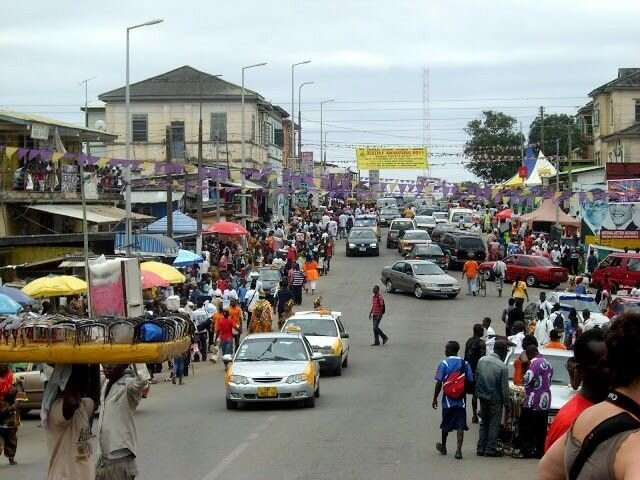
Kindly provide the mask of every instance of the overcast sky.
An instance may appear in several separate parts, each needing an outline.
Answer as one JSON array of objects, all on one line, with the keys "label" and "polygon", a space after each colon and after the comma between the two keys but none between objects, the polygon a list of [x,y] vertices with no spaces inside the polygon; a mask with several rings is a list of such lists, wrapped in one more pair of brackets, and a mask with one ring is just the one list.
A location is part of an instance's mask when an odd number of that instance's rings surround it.
[{"label": "overcast sky", "polygon": [[[459,152],[466,138],[462,128],[484,108],[498,109],[519,118],[526,134],[540,104],[550,112],[573,113],[588,100],[585,95],[595,87],[614,78],[618,67],[638,66],[640,1],[636,0],[594,1],[590,0],[482,1],[430,1],[268,0],[234,2],[212,1],[58,1],[33,0],[3,4],[3,23],[0,32],[0,57],[3,61],[0,79],[0,106],[14,110],[34,112],[68,121],[83,122],[79,107],[84,101],[84,92],[76,82],[97,75],[89,84],[89,99],[125,83],[125,27],[154,18],[164,18],[164,23],[132,32],[131,51],[132,83],[186,64],[239,84],[242,66],[265,61],[268,66],[247,72],[246,85],[291,111],[291,63],[309,59],[313,62],[296,69],[296,82],[315,81],[303,89],[303,149],[319,152],[319,101],[333,97],[337,101],[324,106],[329,161],[348,162],[354,159],[353,145],[423,144],[423,67],[430,68],[431,124],[431,151],[435,154]],[[474,178],[461,164],[462,157],[433,157],[431,174],[454,181]],[[415,177],[417,172],[385,171],[380,177]]]}]

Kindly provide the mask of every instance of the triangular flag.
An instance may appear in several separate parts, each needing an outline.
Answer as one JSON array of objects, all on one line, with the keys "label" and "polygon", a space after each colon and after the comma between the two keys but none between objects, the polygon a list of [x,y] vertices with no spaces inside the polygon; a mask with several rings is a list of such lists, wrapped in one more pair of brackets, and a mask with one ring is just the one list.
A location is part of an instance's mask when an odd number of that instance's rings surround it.
[{"label": "triangular flag", "polygon": [[110,159],[106,157],[101,157],[96,163],[97,166],[102,168],[110,164]]},{"label": "triangular flag", "polygon": [[586,197],[589,202],[593,202],[594,197],[592,192],[590,191],[588,192],[586,192]]},{"label": "triangular flag", "polygon": [[314,178],[313,181],[313,183],[316,188],[320,188],[322,182],[320,178]]},{"label": "triangular flag", "polygon": [[56,164],[57,164],[60,159],[64,156],[64,153],[56,152],[54,152],[51,157],[51,161]]},{"label": "triangular flag", "polygon": [[11,159],[13,156],[18,150],[18,148],[16,147],[6,147],[5,150],[5,154],[7,158]]}]

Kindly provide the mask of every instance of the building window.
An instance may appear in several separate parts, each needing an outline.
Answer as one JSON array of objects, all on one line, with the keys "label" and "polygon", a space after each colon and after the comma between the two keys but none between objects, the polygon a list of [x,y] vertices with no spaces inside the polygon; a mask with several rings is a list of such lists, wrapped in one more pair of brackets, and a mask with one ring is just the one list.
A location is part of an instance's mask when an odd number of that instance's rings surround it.
[{"label": "building window", "polygon": [[601,152],[595,152],[595,161],[596,165],[601,165]]},{"label": "building window", "polygon": [[640,123],[640,100],[636,100],[635,103],[635,122]]},{"label": "building window", "polygon": [[148,142],[148,114],[132,114],[132,142]]},{"label": "building window", "polygon": [[614,115],[613,100],[610,100],[609,105],[609,111],[610,121],[610,125],[614,126]]},{"label": "building window", "polygon": [[256,117],[253,113],[251,116],[251,141],[255,143],[256,141]]},{"label": "building window", "polygon": [[211,114],[210,129],[210,141],[216,142],[225,141],[227,133],[227,112],[216,112]]},{"label": "building window", "polygon": [[274,144],[280,148],[284,148],[284,132],[282,128],[275,128],[274,131]]},{"label": "building window", "polygon": [[592,118],[593,126],[594,128],[598,128],[599,126],[599,115],[600,111],[599,110],[599,106],[596,104],[594,107]]},{"label": "building window", "polygon": [[264,123],[263,132],[263,144],[266,146],[273,144],[272,133],[272,125],[266,122]]}]

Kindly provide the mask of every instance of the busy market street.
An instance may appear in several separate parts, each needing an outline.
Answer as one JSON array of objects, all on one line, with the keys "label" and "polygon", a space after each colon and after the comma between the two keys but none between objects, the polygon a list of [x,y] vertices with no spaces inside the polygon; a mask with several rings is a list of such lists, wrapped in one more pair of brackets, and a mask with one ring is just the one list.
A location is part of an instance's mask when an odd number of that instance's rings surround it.
[{"label": "busy market street", "polygon": [[[142,479],[192,479],[215,480],[221,478],[251,479],[394,478],[424,480],[426,471],[435,478],[445,474],[462,478],[490,479],[503,475],[530,477],[536,462],[528,460],[478,458],[475,454],[478,426],[470,424],[465,438],[463,462],[454,461],[452,454],[444,458],[434,449],[439,437],[440,412],[430,408],[435,370],[443,355],[446,341],[453,339],[463,344],[472,332],[472,326],[486,316],[494,318],[497,333],[505,333],[499,318],[507,298],[498,299],[491,281],[486,298],[466,296],[463,291],[455,300],[436,298],[419,300],[408,294],[383,294],[387,305],[387,313],[381,326],[391,340],[383,347],[371,347],[372,337],[368,316],[372,285],[379,283],[380,268],[401,258],[394,249],[381,248],[381,257],[344,257],[344,242],[339,241],[329,276],[321,277],[316,295],[322,295],[325,307],[342,312],[345,326],[352,339],[350,364],[341,377],[321,376],[322,393],[314,410],[304,409],[296,405],[256,405],[229,412],[225,408],[222,364],[197,363],[182,387],[163,382],[151,386],[149,398],[143,400],[136,414],[138,429],[138,461]],[[20,430],[20,464],[11,471],[12,478],[39,479],[46,468],[46,448],[37,412],[31,412]],[[311,309],[314,297],[308,294],[299,310]],[[10,478],[8,465],[0,465],[0,478]],[[537,296],[537,289],[531,289],[531,299]],[[167,376],[166,365],[159,379]]]}]

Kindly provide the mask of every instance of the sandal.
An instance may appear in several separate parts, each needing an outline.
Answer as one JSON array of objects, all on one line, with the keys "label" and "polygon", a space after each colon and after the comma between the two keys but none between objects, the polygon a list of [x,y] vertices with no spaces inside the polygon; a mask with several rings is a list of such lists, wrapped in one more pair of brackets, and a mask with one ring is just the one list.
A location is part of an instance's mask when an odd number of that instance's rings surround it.
[{"label": "sandal", "polygon": [[446,455],[447,453],[446,447],[442,444],[442,443],[438,442],[436,444],[436,450],[443,455]]}]

